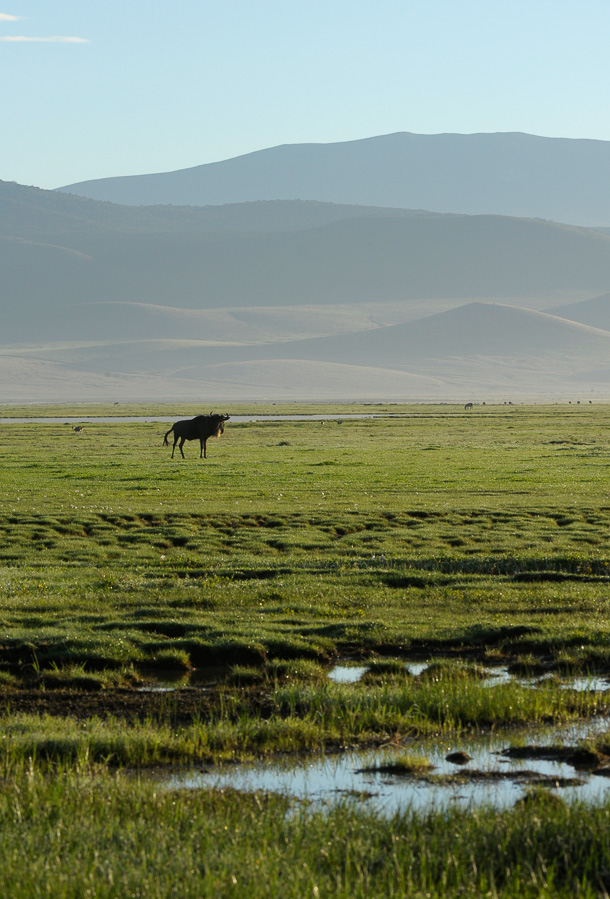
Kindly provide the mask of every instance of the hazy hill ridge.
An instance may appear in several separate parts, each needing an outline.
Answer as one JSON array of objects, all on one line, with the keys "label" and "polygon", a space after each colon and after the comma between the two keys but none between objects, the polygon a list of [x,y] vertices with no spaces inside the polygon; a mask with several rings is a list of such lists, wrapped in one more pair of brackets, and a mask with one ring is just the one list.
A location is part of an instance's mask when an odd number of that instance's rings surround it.
[{"label": "hazy hill ridge", "polygon": [[[446,400],[603,395],[610,394],[610,331],[588,326],[602,321],[610,282],[610,237],[603,232],[541,220],[492,215],[465,215],[287,200],[252,202],[215,207],[132,207],[0,182],[0,383],[5,402],[159,399],[222,400],[267,399],[345,399]],[[534,310],[565,306],[559,317]]]},{"label": "hazy hill ridge", "polygon": [[502,216],[472,216],[352,207],[297,201],[264,202],[209,208],[152,207],[133,208],[0,182],[0,264],[4,313],[14,306],[15,314],[5,326],[16,340],[15,326],[24,315],[29,330],[32,309],[50,314],[57,305],[120,302],[195,309],[281,305],[406,302],[417,298],[530,296],[544,291],[587,290],[599,294],[610,287],[610,237],[597,231],[543,221]]},{"label": "hazy hill ridge", "polygon": [[435,215],[424,211],[345,205],[313,201],[265,200],[218,206],[127,206],[0,180],[0,234],[31,239],[42,236],[51,241],[64,234],[141,233],[266,232],[294,231],[324,226],[329,223],[355,217],[381,216],[386,217],[414,217]]},{"label": "hazy hill ridge", "polygon": [[158,398],[254,399],[262,397],[336,399],[347,398],[449,401],[517,399],[524,396],[540,399],[605,395],[610,374],[610,333],[541,313],[499,304],[471,303],[450,311],[393,327],[384,327],[357,334],[255,346],[211,347],[192,339],[118,341],[95,345],[47,346],[42,354],[27,350],[0,353],[0,373],[18,397],[25,398],[29,382],[45,398],[60,385],[77,397],[122,396]]},{"label": "hazy hill ridge", "polygon": [[133,175],[85,181],[64,186],[59,190],[120,204],[137,205],[171,204],[184,205],[213,205],[257,200],[298,199],[373,206],[387,206],[467,214],[500,214],[524,217],[538,217],[587,226],[610,226],[610,142],[542,137],[523,133],[461,134],[424,135],[403,132],[338,143],[281,145],[225,160],[166,173]]}]

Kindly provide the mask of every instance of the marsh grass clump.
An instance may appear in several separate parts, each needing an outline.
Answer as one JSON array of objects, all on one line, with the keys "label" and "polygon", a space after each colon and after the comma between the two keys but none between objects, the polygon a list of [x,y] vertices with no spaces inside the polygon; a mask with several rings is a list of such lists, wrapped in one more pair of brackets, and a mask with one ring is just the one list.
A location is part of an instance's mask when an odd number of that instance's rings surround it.
[{"label": "marsh grass clump", "polygon": [[547,787],[540,785],[532,785],[527,788],[524,796],[516,800],[515,805],[516,809],[522,806],[534,807],[538,811],[552,813],[553,809],[563,808],[565,804],[564,800],[555,792],[553,792]]},{"label": "marsh grass clump", "polygon": [[551,665],[549,659],[544,660],[532,653],[520,654],[512,660],[508,667],[509,672],[514,675],[528,678],[532,678],[543,675],[548,675],[551,670]]},{"label": "marsh grass clump", "polygon": [[418,778],[424,778],[434,770],[435,766],[424,756],[411,753],[402,753],[390,761],[384,762],[360,770],[365,772],[391,774],[401,776],[406,776]]},{"label": "marsh grass clump", "polygon": [[451,682],[480,681],[488,678],[488,672],[481,666],[475,664],[445,659],[442,659],[432,663],[417,676],[419,681],[423,683],[430,682]]},{"label": "marsh grass clump", "polygon": [[231,666],[226,676],[225,683],[229,685],[240,686],[246,686],[263,683],[265,679],[265,674],[264,670],[258,667],[237,664]]},{"label": "marsh grass clump", "polygon": [[395,758],[391,764],[394,771],[398,773],[402,773],[414,775],[421,775],[430,771],[435,767],[427,757],[406,753]]},{"label": "marsh grass clump", "polygon": [[581,644],[559,649],[554,660],[554,666],[559,673],[570,675],[589,675],[593,676],[598,672],[610,672],[610,647],[606,645],[592,645],[587,641]]},{"label": "marsh grass clump", "polygon": [[584,742],[585,749],[591,749],[595,752],[600,754],[610,760],[610,731],[597,735],[594,740]]},{"label": "marsh grass clump", "polygon": [[151,669],[168,670],[176,670],[187,671],[192,669],[192,666],[189,653],[185,650],[177,648],[169,648],[155,650],[153,654],[147,656],[142,663],[142,667]]},{"label": "marsh grass clump", "polygon": [[36,685],[46,689],[59,689],[93,691],[99,691],[112,688],[126,688],[140,685],[143,681],[141,675],[131,666],[120,669],[113,669],[101,671],[87,671],[84,664],[79,665],[73,664],[62,665],[54,663],[49,668],[41,670],[35,679],[30,681],[30,686]]},{"label": "marsh grass clump", "polygon": [[285,660],[279,659],[271,660],[268,664],[266,670],[267,678],[271,681],[275,680],[282,681],[313,682],[322,682],[326,676],[326,672],[323,666],[317,661],[313,659],[304,658],[302,659],[291,659]]},{"label": "marsh grass clump", "polygon": [[18,679],[16,675],[9,671],[0,670],[0,689],[5,688],[13,687],[18,683]]},{"label": "marsh grass clump", "polygon": [[367,663],[368,667],[361,679],[363,683],[375,683],[387,681],[398,681],[410,678],[411,676],[406,664],[402,660],[389,658],[387,659],[375,659]]}]

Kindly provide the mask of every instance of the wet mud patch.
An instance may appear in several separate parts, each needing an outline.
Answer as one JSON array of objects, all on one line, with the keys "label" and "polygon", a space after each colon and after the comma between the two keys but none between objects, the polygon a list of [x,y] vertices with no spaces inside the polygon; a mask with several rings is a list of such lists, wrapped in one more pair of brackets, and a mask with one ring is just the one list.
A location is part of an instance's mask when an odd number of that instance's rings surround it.
[{"label": "wet mud patch", "polygon": [[509,747],[498,754],[506,759],[555,761],[565,763],[576,769],[585,770],[610,776],[610,757],[593,747],[581,746],[574,747],[566,746],[540,746],[531,745],[527,746]]},{"label": "wet mud patch", "polygon": [[442,786],[471,783],[480,783],[489,784],[509,781],[516,784],[541,785],[559,788],[584,786],[585,782],[584,778],[560,776],[531,769],[507,770],[462,769],[458,772],[439,774],[433,773],[436,766],[426,759],[408,761],[399,758],[397,761],[379,765],[375,765],[355,770],[359,774],[366,774],[410,778],[433,785]]},{"label": "wet mud patch", "polygon": [[440,784],[450,785],[471,782],[488,783],[510,781],[516,784],[525,784],[529,786],[548,786],[557,788],[576,787],[583,786],[586,782],[583,778],[559,776],[546,774],[533,770],[524,769],[517,772],[507,771],[488,771],[472,769],[474,770],[462,770],[456,774],[432,776],[430,781]]},{"label": "wet mud patch", "polygon": [[74,718],[78,720],[117,718],[122,720],[170,722],[177,725],[187,725],[206,717],[217,701],[208,693],[194,688],[183,688],[170,693],[153,691],[148,692],[132,690],[105,690],[94,692],[71,690],[14,690],[0,692],[0,715],[22,713]]}]

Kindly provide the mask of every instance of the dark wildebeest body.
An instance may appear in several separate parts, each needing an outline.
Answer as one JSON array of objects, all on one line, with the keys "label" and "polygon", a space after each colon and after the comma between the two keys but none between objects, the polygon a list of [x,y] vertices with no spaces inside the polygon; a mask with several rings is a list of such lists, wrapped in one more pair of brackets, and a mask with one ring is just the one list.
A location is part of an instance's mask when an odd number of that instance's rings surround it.
[{"label": "dark wildebeest body", "polygon": [[184,458],[183,445],[185,441],[199,439],[201,448],[200,457],[207,458],[206,449],[206,443],[209,438],[220,436],[224,430],[224,422],[229,419],[229,415],[210,414],[212,415],[200,415],[195,418],[176,422],[164,436],[164,445],[168,445],[168,435],[173,432],[173,438],[172,459],[177,442],[183,458]]}]

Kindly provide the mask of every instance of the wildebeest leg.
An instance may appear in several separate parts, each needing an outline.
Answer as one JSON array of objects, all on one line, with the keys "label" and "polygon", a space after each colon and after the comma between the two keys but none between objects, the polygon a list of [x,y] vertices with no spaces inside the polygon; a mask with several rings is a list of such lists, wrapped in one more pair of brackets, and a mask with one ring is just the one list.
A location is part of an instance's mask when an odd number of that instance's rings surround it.
[{"label": "wildebeest leg", "polygon": [[205,447],[205,442],[203,438],[200,438],[200,457],[201,459],[204,455]]},{"label": "wildebeest leg", "polygon": [[175,435],[174,439],[171,458],[173,459],[174,458],[174,454],[177,441],[177,437]]},{"label": "wildebeest leg", "polygon": [[179,448],[183,459],[185,458],[183,450],[183,446],[186,438],[185,437],[181,437],[183,438],[180,438]]}]

